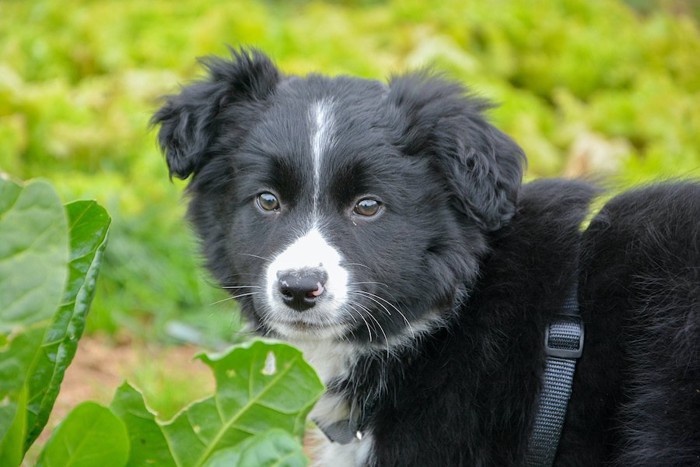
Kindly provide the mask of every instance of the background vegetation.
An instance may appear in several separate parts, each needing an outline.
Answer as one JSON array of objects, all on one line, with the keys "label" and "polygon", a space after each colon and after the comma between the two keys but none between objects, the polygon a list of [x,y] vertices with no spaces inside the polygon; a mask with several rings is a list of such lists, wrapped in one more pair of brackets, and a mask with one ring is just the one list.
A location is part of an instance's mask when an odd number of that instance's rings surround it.
[{"label": "background vegetation", "polygon": [[0,2],[0,170],[20,179],[49,178],[65,199],[96,198],[110,213],[114,221],[87,330],[113,334],[122,329],[145,338],[182,338],[210,345],[230,339],[239,326],[230,301],[214,304],[224,298],[199,269],[194,243],[183,222],[182,182],[171,183],[147,122],[163,94],[172,93],[201,72],[194,57],[226,53],[226,45],[252,44],[268,52],[288,74],[318,71],[383,79],[390,74],[429,65],[471,85],[473,91],[500,104],[492,113],[492,120],[521,144],[531,158],[527,178],[560,175],[603,174],[625,185],[664,176],[700,176],[700,38],[697,3],[689,1],[494,0],[484,1],[444,0],[439,2],[354,0],[319,2],[296,0],[238,1],[36,0]]}]

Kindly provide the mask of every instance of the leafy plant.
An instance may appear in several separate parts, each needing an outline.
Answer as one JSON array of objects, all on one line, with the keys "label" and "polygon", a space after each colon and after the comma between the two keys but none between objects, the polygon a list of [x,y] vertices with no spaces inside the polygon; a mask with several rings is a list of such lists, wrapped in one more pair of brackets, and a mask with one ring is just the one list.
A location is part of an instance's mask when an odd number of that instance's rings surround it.
[{"label": "leafy plant", "polygon": [[170,421],[163,422],[148,408],[141,393],[126,382],[119,388],[109,409],[89,401],[76,407],[56,429],[39,458],[38,466],[87,465],[149,465],[185,467],[235,465],[277,465],[294,466],[307,464],[300,441],[305,425],[305,417],[324,389],[311,367],[305,363],[299,351],[284,344],[257,341],[240,345],[219,356],[199,356],[214,372],[217,386],[214,394],[185,408]]},{"label": "leafy plant", "polygon": [[110,219],[105,210],[92,201],[77,201],[63,206],[51,185],[43,180],[20,185],[0,178],[0,401],[0,465],[17,465],[45,425],[56,398],[65,370],[72,360],[85,325],[85,320],[95,289],[96,278],[105,246]]},{"label": "leafy plant", "polygon": [[[255,341],[235,347],[225,354],[198,357],[213,371],[216,382],[216,393],[186,407],[170,421],[161,421],[147,407],[142,394],[126,382],[119,388],[109,408],[89,401],[79,405],[57,427],[39,455],[38,466],[151,465],[177,466],[254,465],[307,465],[300,441],[304,431],[306,416],[323,390],[323,385],[297,349],[283,344]],[[105,210],[92,201],[77,201],[63,206],[51,185],[44,181],[33,181],[22,185],[0,178],[0,401],[0,466],[20,465],[26,451],[43,429],[53,406],[65,371],[72,359],[83,331],[105,245],[110,219]]]}]

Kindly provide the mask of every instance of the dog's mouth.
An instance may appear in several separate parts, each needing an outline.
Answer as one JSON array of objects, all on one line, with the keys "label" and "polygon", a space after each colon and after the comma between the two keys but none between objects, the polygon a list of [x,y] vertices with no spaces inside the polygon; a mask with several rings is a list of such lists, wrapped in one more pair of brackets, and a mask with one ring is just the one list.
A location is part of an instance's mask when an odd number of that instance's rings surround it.
[{"label": "dog's mouth", "polygon": [[347,326],[339,323],[323,322],[318,322],[314,320],[301,318],[297,319],[277,319],[269,323],[273,329],[284,337],[293,338],[319,338],[340,337],[347,332]]},{"label": "dog's mouth", "polygon": [[330,326],[299,320],[297,321],[284,321],[279,323],[283,325],[287,326],[300,331],[312,331],[316,330],[323,329]]}]

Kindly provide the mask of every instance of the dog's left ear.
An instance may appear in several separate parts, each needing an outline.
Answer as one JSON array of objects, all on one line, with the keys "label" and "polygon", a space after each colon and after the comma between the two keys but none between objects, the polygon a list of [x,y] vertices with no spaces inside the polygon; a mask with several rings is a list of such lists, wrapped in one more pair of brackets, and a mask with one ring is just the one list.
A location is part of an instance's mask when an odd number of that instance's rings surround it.
[{"label": "dog's left ear", "polygon": [[396,143],[406,155],[425,155],[432,158],[445,177],[456,209],[472,217],[485,229],[491,231],[497,230],[509,221],[515,212],[518,192],[521,184],[525,156],[521,148],[506,135],[486,121],[483,112],[490,107],[489,102],[468,96],[466,89],[458,84],[422,72],[398,77],[391,80],[388,101],[395,106],[404,117],[398,120],[407,122],[399,129]]}]

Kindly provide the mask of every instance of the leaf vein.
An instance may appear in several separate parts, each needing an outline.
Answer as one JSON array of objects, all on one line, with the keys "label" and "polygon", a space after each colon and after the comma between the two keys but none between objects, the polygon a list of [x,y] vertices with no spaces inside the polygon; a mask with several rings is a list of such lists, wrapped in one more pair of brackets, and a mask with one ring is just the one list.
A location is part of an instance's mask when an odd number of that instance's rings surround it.
[{"label": "leaf vein", "polygon": [[[204,461],[212,454],[215,448],[221,440],[224,434],[233,426],[236,421],[261,399],[264,394],[273,387],[278,381],[289,373],[293,367],[295,363],[299,360],[299,356],[297,355],[285,365],[283,370],[278,373],[272,380],[270,380],[268,385],[254,397],[251,394],[250,400],[243,406],[236,413],[228,422],[223,425],[211,442],[198,459],[195,465],[203,465]],[[251,362],[251,380],[253,372],[252,370],[253,362]]]}]

